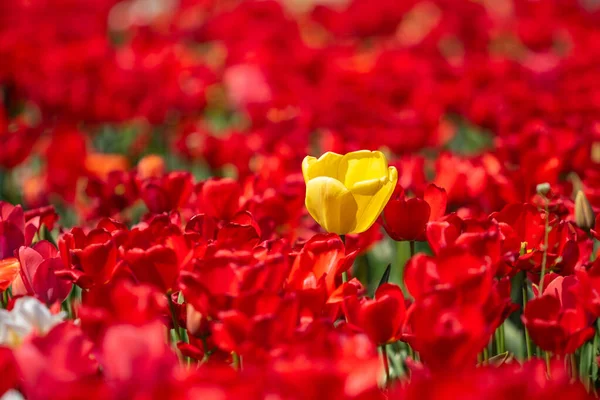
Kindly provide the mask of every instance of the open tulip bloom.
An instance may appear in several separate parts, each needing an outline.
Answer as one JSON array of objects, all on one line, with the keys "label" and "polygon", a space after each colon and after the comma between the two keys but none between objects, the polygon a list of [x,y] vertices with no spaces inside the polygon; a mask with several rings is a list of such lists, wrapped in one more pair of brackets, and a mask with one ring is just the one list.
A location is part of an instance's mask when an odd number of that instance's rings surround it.
[{"label": "open tulip bloom", "polygon": [[318,158],[306,156],[302,164],[302,170],[306,186],[306,207],[313,218],[328,232],[343,235],[351,233],[361,233],[370,228],[377,219],[394,191],[398,178],[397,168],[388,165],[385,155],[379,151],[360,150],[342,155],[330,151]]}]

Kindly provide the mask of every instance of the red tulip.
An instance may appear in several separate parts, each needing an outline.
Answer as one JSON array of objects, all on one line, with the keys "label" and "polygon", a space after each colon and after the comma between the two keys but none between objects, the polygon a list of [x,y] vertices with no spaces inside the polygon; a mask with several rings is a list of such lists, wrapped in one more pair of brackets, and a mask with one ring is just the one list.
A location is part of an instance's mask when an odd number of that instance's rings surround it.
[{"label": "red tulip", "polygon": [[399,340],[402,334],[401,330],[405,319],[406,310],[404,297],[401,290],[398,286],[387,283],[385,283],[376,290],[374,299],[370,300],[366,299],[357,300],[356,296],[348,297],[344,298],[344,310],[347,316],[348,323],[356,326],[366,333],[374,343],[381,345]]},{"label": "red tulip", "polygon": [[4,395],[4,393],[8,390],[16,388],[19,383],[19,373],[12,350],[7,347],[0,347],[0,395]]},{"label": "red tulip", "polygon": [[416,240],[425,241],[425,230],[428,222],[432,221],[436,221],[444,215],[446,209],[447,197],[445,190],[434,185],[430,184],[426,189],[423,198],[414,197],[407,200],[401,187],[398,187],[397,192],[387,204],[383,212],[384,227],[392,239],[399,241],[412,241]]},{"label": "red tulip", "polygon": [[451,293],[439,292],[427,296],[414,303],[408,310],[406,340],[414,350],[419,352],[421,359],[432,371],[439,372],[450,371],[468,368],[476,363],[477,354],[488,344],[495,327],[488,323],[483,307],[475,302],[471,303],[461,303],[456,301]]},{"label": "red tulip", "polygon": [[147,398],[165,398],[174,399],[181,395],[176,373],[177,358],[164,339],[165,330],[161,323],[156,322],[137,327],[130,325],[113,325],[107,331],[102,342],[101,353],[103,364],[103,372],[106,380],[111,383],[110,398],[128,398],[145,396]]},{"label": "red tulip", "polygon": [[74,228],[69,232],[65,233],[59,240],[58,246],[66,269],[56,272],[58,276],[70,279],[83,288],[88,288],[94,285],[103,284],[109,282],[116,270],[117,264],[117,248],[114,237],[108,231],[98,228],[90,231],[86,235],[81,228]]},{"label": "red tulip", "polygon": [[[544,360],[535,359],[523,363],[505,363],[500,366],[490,365],[457,370],[449,368],[442,374],[428,374],[424,371],[412,374],[410,382],[405,385],[397,385],[389,392],[389,400],[431,400],[443,398],[484,398],[494,400],[501,400],[509,398],[524,400],[543,400],[549,398],[567,398],[575,400],[586,400],[590,398],[583,385],[577,380],[572,379],[566,372],[563,361],[553,361],[550,365],[550,372],[548,372]],[[550,375],[551,379],[546,378]]]},{"label": "red tulip", "polygon": [[190,173],[184,172],[173,172],[158,178],[151,178],[141,181],[140,186],[140,195],[150,212],[155,213],[161,213],[179,209],[186,204],[193,190],[193,179]]},{"label": "red tulip", "polygon": [[30,399],[82,399],[82,393],[87,393],[93,399],[101,399],[106,395],[100,373],[98,362],[92,352],[93,345],[82,333],[80,328],[68,322],[55,326],[46,336],[33,337],[14,352],[20,374],[24,394]]},{"label": "red tulip", "polygon": [[5,105],[0,100],[0,148],[4,149],[0,153],[0,166],[4,168],[11,169],[25,161],[30,154],[41,133],[41,129],[29,126],[26,121],[20,118],[10,121],[6,121],[6,124],[3,124],[3,113]]},{"label": "red tulip", "polygon": [[567,277],[557,276],[545,287],[542,295],[531,300],[526,305],[522,319],[533,341],[542,349],[557,354],[571,354],[595,334],[592,326],[593,318],[585,309],[585,305],[580,303],[577,297],[577,290],[579,290],[579,283],[576,277],[572,276]]},{"label": "red tulip", "polygon": [[62,303],[69,294],[72,287],[72,283],[59,278],[55,275],[57,271],[64,270],[64,264],[55,246],[47,241],[39,241],[31,248],[25,247],[21,247],[18,252],[18,258],[20,265],[20,273],[13,285],[13,295],[34,295],[47,304]]},{"label": "red tulip", "polygon": [[25,238],[25,222],[22,207],[19,205],[13,206],[5,202],[0,202],[0,259],[3,259],[13,257],[15,250],[26,243],[30,243],[33,234],[30,233],[31,237]]},{"label": "red tulip", "polygon": [[74,202],[79,179],[84,176],[85,171],[86,145],[86,139],[83,133],[70,124],[64,124],[56,128],[52,133],[52,139],[46,151],[45,157],[47,162],[46,185],[49,192],[58,194],[66,201],[70,203]]},{"label": "red tulip", "polygon": [[310,289],[314,289],[321,285],[325,287],[328,295],[332,294],[336,287],[336,278],[340,276],[342,272],[346,271],[351,267],[357,252],[346,254],[343,243],[336,234],[329,234],[327,235],[316,235],[308,241],[300,252],[295,260],[287,280],[287,285],[291,290]]},{"label": "red tulip", "polygon": [[158,320],[168,313],[167,302],[165,295],[152,286],[135,284],[126,280],[116,280],[107,285],[95,286],[82,293],[82,302],[77,311],[78,317],[81,321],[82,330],[94,341],[100,340],[109,327],[116,324],[129,324],[140,326]]},{"label": "red tulip", "polygon": [[16,256],[16,250],[20,247],[26,245],[30,245],[35,235],[43,224],[51,231],[58,217],[52,206],[45,207],[34,209],[24,212],[20,205],[14,206],[6,202],[0,201],[0,260],[11,257]]},{"label": "red tulip", "polygon": [[468,302],[475,302],[480,304],[489,296],[492,283],[493,273],[489,259],[472,254],[471,250],[458,247],[449,247],[441,250],[439,254],[435,257],[419,254],[409,260],[406,267],[404,280],[408,290],[414,298],[418,300],[433,292],[440,291],[453,293]]},{"label": "red tulip", "polygon": [[216,179],[213,178],[202,182],[197,185],[196,190],[198,193],[199,206],[202,211],[211,216],[221,220],[230,220],[240,209],[240,202],[241,188],[238,182],[230,178]]}]

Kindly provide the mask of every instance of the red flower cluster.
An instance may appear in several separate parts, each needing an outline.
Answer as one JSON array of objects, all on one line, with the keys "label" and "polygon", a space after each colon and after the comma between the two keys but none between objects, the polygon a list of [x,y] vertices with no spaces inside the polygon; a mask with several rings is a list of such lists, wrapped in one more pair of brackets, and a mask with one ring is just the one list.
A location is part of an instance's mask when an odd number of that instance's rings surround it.
[{"label": "red flower cluster", "polygon": [[[593,1],[299,0],[14,0],[0,3],[0,394],[36,399],[175,399],[186,398],[311,399],[558,398],[584,399],[598,394],[600,343],[600,173],[600,8]],[[399,182],[376,223],[364,233],[341,236],[324,232],[305,209],[306,186],[301,167],[306,154],[345,153],[362,149],[376,150],[397,169]],[[368,185],[355,190],[363,208],[376,181],[364,170]]]}]

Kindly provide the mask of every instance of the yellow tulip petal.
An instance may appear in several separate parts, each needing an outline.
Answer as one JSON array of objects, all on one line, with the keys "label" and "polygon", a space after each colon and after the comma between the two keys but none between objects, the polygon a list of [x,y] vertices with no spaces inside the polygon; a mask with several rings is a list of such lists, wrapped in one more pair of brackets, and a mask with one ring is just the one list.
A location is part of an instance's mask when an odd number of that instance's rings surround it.
[{"label": "yellow tulip petal", "polygon": [[383,186],[387,182],[388,178],[387,176],[378,179],[374,179],[355,183],[353,186],[348,188],[353,194],[357,194],[369,196],[375,195]]},{"label": "yellow tulip petal", "polygon": [[363,150],[349,153],[342,157],[339,164],[338,175],[338,179],[343,182],[346,187],[351,188],[357,183],[371,180],[385,178],[388,174],[388,164],[384,154],[379,151],[374,151]]},{"label": "yellow tulip petal", "polygon": [[310,156],[305,157],[302,164],[302,170],[305,182],[308,183],[308,181],[314,178],[322,176],[330,177],[336,179],[338,179],[339,164],[343,157],[342,155],[332,152],[327,152],[317,159],[317,158]]},{"label": "yellow tulip petal", "polygon": [[311,215],[326,231],[342,235],[353,231],[356,225],[356,218],[358,207],[354,197],[350,191],[339,181],[333,178],[324,176],[322,176],[309,180],[306,185],[306,199],[305,203],[308,210]]},{"label": "yellow tulip petal", "polygon": [[358,206],[358,213],[356,217],[357,225],[351,233],[360,233],[365,231],[370,228],[380,215],[391,196],[395,188],[398,178],[398,174],[395,167],[389,167],[386,175],[387,177],[386,182],[376,194],[372,195],[362,195],[358,193],[353,193]]}]

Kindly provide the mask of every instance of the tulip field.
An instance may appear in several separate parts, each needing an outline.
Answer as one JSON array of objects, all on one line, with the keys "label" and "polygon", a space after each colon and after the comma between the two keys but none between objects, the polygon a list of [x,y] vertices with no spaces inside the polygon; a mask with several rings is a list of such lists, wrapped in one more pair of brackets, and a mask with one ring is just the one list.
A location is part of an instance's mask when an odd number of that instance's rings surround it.
[{"label": "tulip field", "polygon": [[600,393],[600,0],[0,0],[0,400],[119,400],[208,399],[288,400],[595,399]]}]

